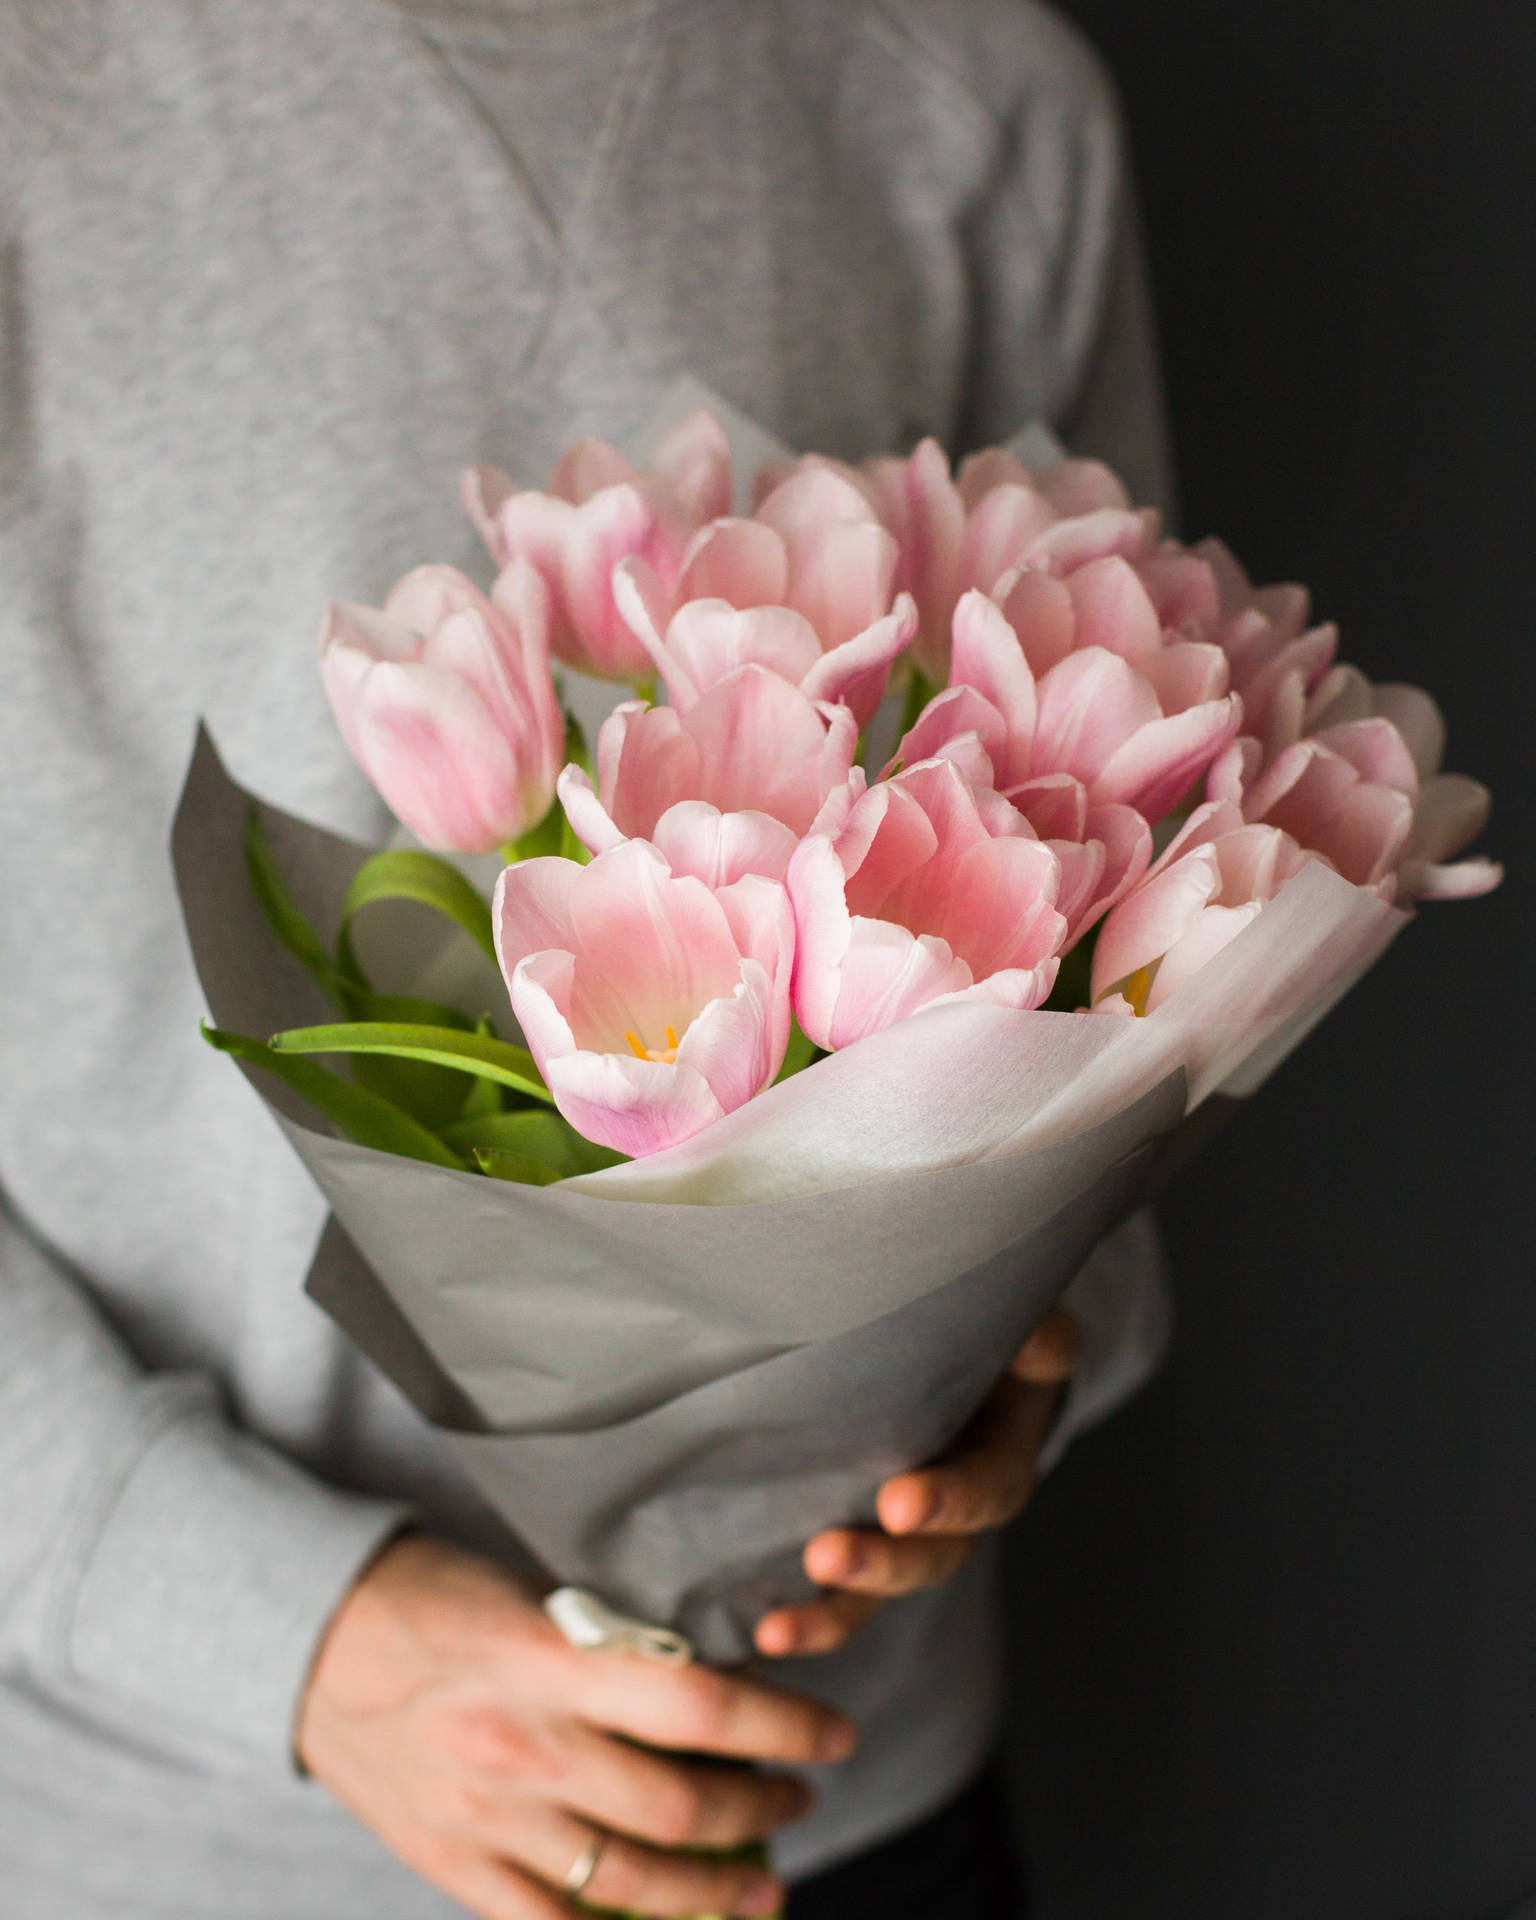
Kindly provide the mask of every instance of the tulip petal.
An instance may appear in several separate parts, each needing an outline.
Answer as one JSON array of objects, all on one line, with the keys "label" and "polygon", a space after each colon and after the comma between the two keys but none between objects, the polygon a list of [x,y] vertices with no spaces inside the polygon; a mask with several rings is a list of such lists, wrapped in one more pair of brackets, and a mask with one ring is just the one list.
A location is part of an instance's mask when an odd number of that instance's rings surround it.
[{"label": "tulip petal", "polygon": [[824,460],[805,460],[757,506],[755,518],[778,531],[792,552],[801,539],[818,535],[826,526],[843,522],[875,524],[872,506],[856,477]]},{"label": "tulip petal", "polygon": [[1081,782],[1071,775],[1063,773],[1043,775],[1005,790],[1007,798],[1029,822],[1041,839],[1079,841],[1086,835],[1088,810],[1087,793]]},{"label": "tulip petal", "polygon": [[719,422],[704,408],[686,415],[665,432],[652,453],[650,467],[668,489],[689,525],[700,526],[729,514],[732,500],[732,461],[729,440]]},{"label": "tulip petal", "polygon": [[1415,826],[1408,853],[1415,861],[1442,862],[1471,842],[1485,827],[1491,807],[1491,795],[1483,784],[1460,774],[1438,774],[1426,782],[1415,810]]},{"label": "tulip petal", "polygon": [[1343,877],[1360,886],[1374,885],[1394,868],[1409,840],[1413,826],[1413,801],[1395,788],[1361,782],[1345,793],[1333,817],[1304,836],[1295,836],[1302,844],[1326,857]]},{"label": "tulip petal", "polygon": [[1159,965],[1147,998],[1146,1011],[1150,1014],[1238,936],[1262,912],[1263,902],[1254,900],[1237,907],[1207,906],[1197,917],[1192,928],[1167,951]]},{"label": "tulip petal", "polygon": [[946,867],[936,915],[930,924],[977,980],[1007,969],[1033,970],[1057,951],[1067,926],[1056,905],[1062,866],[1053,850],[1037,839],[1016,836],[981,839]]},{"label": "tulip petal", "polygon": [[1147,819],[1159,820],[1188,790],[1194,781],[1235,735],[1241,719],[1241,703],[1235,695],[1208,702],[1143,725],[1117,749],[1090,785],[1090,798],[1101,802],[1118,801],[1131,805]]},{"label": "tulip petal", "polygon": [[509,477],[499,468],[489,465],[473,465],[463,469],[460,476],[460,499],[466,513],[497,565],[504,564],[507,557],[498,524],[501,507],[514,490]]},{"label": "tulip petal", "polygon": [[1032,474],[1015,455],[1004,448],[991,447],[968,454],[959,467],[955,484],[963,505],[968,513],[996,488],[1012,485],[1029,489],[1033,484]]},{"label": "tulip petal", "polygon": [[[605,487],[576,508],[567,521],[561,559],[561,578],[570,628],[563,645],[552,633],[551,646],[572,666],[608,680],[648,680],[653,669],[649,653],[632,632],[615,605],[613,575],[618,562],[636,554],[650,563],[667,586],[663,564],[666,542],[654,509],[639,489],[629,483]],[[517,503],[515,498],[503,513],[504,530]],[[537,553],[528,554],[538,564]]]},{"label": "tulip petal", "polygon": [[1015,556],[1014,563],[1044,570],[1062,578],[1095,560],[1118,554],[1132,559],[1141,556],[1157,538],[1156,515],[1148,511],[1134,512],[1106,508],[1067,520],[1061,520],[1041,533],[1023,552]]},{"label": "tulip petal", "polygon": [[740,976],[740,958],[722,909],[707,886],[692,877],[672,878],[657,850],[642,840],[630,840],[598,857],[584,872],[588,883],[572,890],[570,908],[578,963],[571,1027],[579,1043],[617,1052],[624,1050],[626,1032],[634,1031],[648,1047],[660,1048],[668,1026],[681,1035],[705,1002],[732,992]]},{"label": "tulip petal", "polygon": [[819,1047],[829,1047],[836,1011],[840,970],[851,939],[851,920],[845,899],[845,870],[830,836],[818,832],[802,841],[792,857],[786,879],[796,922],[796,948],[792,986],[794,1009],[804,1031]]},{"label": "tulip petal", "polygon": [[1064,583],[1041,571],[1023,569],[998,581],[995,596],[1008,623],[1013,630],[1036,681],[1072,651],[1076,637],[1075,615],[1070,594]]},{"label": "tulip petal", "polygon": [[[1224,697],[1229,687],[1229,663],[1221,648],[1213,643],[1176,641],[1162,646],[1139,663],[1139,668],[1147,677],[1166,715]],[[1245,697],[1244,710],[1248,714],[1250,704]]]},{"label": "tulip petal", "polygon": [[602,490],[633,481],[638,477],[630,462],[609,443],[599,438],[589,436],[572,443],[561,454],[551,477],[547,492],[574,505],[584,504]]},{"label": "tulip petal", "polygon": [[686,800],[669,807],[658,819],[649,837],[662,853],[675,875],[692,875],[714,889],[726,888],[749,873],[782,882],[799,841],[793,830],[761,811],[745,810],[726,813],[705,801]]},{"label": "tulip petal", "polygon": [[545,1077],[559,1111],[588,1139],[634,1158],[661,1151],[690,1137],[723,1116],[724,1109],[707,1081],[696,1070],[613,1053],[581,1050],[550,1062]]},{"label": "tulip petal", "polygon": [[963,595],[954,612],[951,686],[970,685],[1001,715],[1007,746],[997,757],[1000,783],[1026,776],[1038,718],[1036,678],[1013,626],[993,601],[976,590]]},{"label": "tulip petal", "polygon": [[830,726],[823,712],[796,685],[753,663],[712,686],[678,723],[697,753],[698,778],[689,792],[675,796],[706,799],[726,812],[755,808],[785,822],[798,836],[808,832],[830,788],[847,780],[858,735],[851,716]]},{"label": "tulip petal", "polygon": [[789,585],[789,559],[783,538],[771,527],[751,519],[719,519],[701,528],[685,551],[677,589],[678,601],[720,600],[737,609],[785,604]]},{"label": "tulip petal", "polygon": [[1203,844],[1148,879],[1116,907],[1103,922],[1094,955],[1091,994],[1094,1002],[1119,984],[1160,959],[1173,944],[1188,933],[1219,889],[1221,878],[1218,858],[1213,848]]},{"label": "tulip petal", "polygon": [[1453,864],[1433,864],[1405,859],[1399,871],[1400,891],[1405,898],[1432,900],[1468,899],[1482,896],[1498,887],[1505,876],[1502,864],[1483,857],[1477,857]]},{"label": "tulip petal", "polygon": [[619,844],[625,837],[602,804],[585,771],[572,763],[564,768],[558,778],[557,791],[563,810],[574,834],[591,853],[596,854]]},{"label": "tulip petal", "polygon": [[605,808],[624,838],[649,838],[660,815],[683,799],[705,797],[698,744],[685,729],[686,716],[669,707],[649,707],[641,702],[626,702],[612,712],[599,731],[597,745],[598,788]]},{"label": "tulip petal", "polygon": [[1026,557],[1057,519],[1053,508],[1030,484],[1006,483],[990,488],[973,507],[966,525],[962,564],[963,578],[988,595],[1005,574],[1025,563]]},{"label": "tulip petal", "polygon": [[970,777],[975,777],[975,763],[968,755],[956,756],[956,742],[973,738],[978,748],[988,755],[986,779],[991,782],[995,768],[989,753],[994,745],[1001,752],[1007,740],[1001,714],[973,686],[956,684],[939,693],[927,704],[900,743],[889,773],[898,766],[908,766],[939,757],[962,758]]},{"label": "tulip petal", "polygon": [[685,704],[690,706],[718,682],[751,664],[798,686],[813,672],[823,655],[817,633],[803,616],[783,606],[761,606],[737,611],[722,599],[690,601],[678,610],[667,630],[665,649],[672,666],[668,672],[669,693],[675,676],[688,690]]},{"label": "tulip petal", "polygon": [[1425,690],[1408,684],[1388,683],[1377,685],[1374,690],[1376,712],[1395,727],[1408,746],[1420,781],[1425,782],[1438,773],[1445,752],[1446,724],[1438,704]]},{"label": "tulip petal", "polygon": [[1155,553],[1140,563],[1137,571],[1164,629],[1205,635],[1214,631],[1221,622],[1221,604],[1219,590],[1211,567],[1197,556],[1183,549],[1172,548]]},{"label": "tulip petal", "polygon": [[872,520],[860,522],[831,522],[804,533],[790,544],[789,604],[809,620],[827,651],[862,633],[892,609],[898,551],[893,536]]},{"label": "tulip petal", "polygon": [[482,699],[464,681],[423,666],[382,661],[358,678],[351,696],[350,729],[359,763],[397,817],[428,847],[441,851],[488,852],[523,832],[529,824],[514,755]]},{"label": "tulip petal", "polygon": [[1140,668],[1145,658],[1161,651],[1161,620],[1136,570],[1117,554],[1083,565],[1070,574],[1065,583],[1076,615],[1076,645],[1080,648],[1100,647]]},{"label": "tulip petal", "polygon": [[710,1088],[723,1111],[733,1111],[770,1085],[782,1064],[788,1036],[787,1019],[782,1034],[775,1034],[769,978],[760,964],[748,958],[741,963],[741,979],[731,995],[711,1001],[698,1013],[677,1047],[677,1070],[697,1073]]},{"label": "tulip petal", "polygon": [[[556,950],[569,954],[575,943],[573,900],[584,870],[574,861],[551,857],[530,859],[502,870],[492,896],[492,926],[499,966],[509,985],[518,966],[530,955]],[[563,1016],[569,1012],[569,994],[559,1004]]]},{"label": "tulip petal", "polygon": [[1362,779],[1395,788],[1411,796],[1416,796],[1418,789],[1417,771],[1406,741],[1390,720],[1374,717],[1332,725],[1314,734],[1318,742],[1348,762]]},{"label": "tulip petal", "polygon": [[917,612],[910,595],[899,595],[894,610],[848,640],[822,654],[801,679],[802,690],[813,700],[843,704],[861,726],[869,724],[884,694],[893,663],[917,632]]},{"label": "tulip petal", "polygon": [[928,934],[915,935],[906,928],[884,920],[855,915],[850,922],[850,937],[839,975],[834,1016],[827,1039],[818,1043],[836,1050],[909,1016],[939,997],[972,986],[971,971],[953,955],[944,940]]},{"label": "tulip petal", "polygon": [[[1097,647],[1075,651],[1044,675],[1036,688],[1039,705],[1033,757],[1034,771],[1067,771],[1092,786],[1120,749],[1161,720],[1161,711],[1147,680],[1119,656]],[[1106,799],[1130,799],[1130,792],[1123,785],[1100,796]]]},{"label": "tulip petal", "polygon": [[1110,468],[1101,461],[1087,458],[1068,458],[1035,471],[1032,477],[1034,487],[1047,499],[1062,518],[1074,518],[1105,508],[1125,510],[1130,507],[1129,497],[1122,483]]}]

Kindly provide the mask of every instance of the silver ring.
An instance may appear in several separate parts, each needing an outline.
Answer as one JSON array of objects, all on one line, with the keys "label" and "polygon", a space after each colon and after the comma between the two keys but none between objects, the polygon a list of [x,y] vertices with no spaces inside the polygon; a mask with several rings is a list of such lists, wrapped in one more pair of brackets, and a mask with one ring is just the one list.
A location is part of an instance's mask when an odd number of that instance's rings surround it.
[{"label": "silver ring", "polygon": [[574,1896],[580,1896],[588,1886],[594,1876],[608,1837],[604,1832],[594,1830],[566,1873],[563,1884],[566,1891]]}]

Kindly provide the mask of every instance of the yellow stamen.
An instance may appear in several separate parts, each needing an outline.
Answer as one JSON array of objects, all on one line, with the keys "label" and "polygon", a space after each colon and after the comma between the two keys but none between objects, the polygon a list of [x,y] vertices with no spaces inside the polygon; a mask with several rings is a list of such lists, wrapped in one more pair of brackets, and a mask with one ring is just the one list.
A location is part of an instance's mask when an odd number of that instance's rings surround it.
[{"label": "yellow stamen", "polygon": [[1143,966],[1130,975],[1119,990],[1132,1007],[1137,1017],[1145,1017],[1147,1013],[1147,1004],[1153,982],[1154,970],[1153,966]]},{"label": "yellow stamen", "polygon": [[663,1064],[675,1064],[678,1044],[675,1028],[669,1024],[664,1031],[668,1044],[665,1049],[659,1050],[647,1048],[635,1032],[627,1030],[624,1036],[636,1057],[644,1061]]}]

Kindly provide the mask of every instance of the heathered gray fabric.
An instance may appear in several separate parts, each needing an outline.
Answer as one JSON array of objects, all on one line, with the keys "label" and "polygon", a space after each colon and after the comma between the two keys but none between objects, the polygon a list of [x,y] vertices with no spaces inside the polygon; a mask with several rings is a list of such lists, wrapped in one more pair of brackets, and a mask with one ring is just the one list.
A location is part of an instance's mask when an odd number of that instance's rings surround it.
[{"label": "heathered gray fabric", "polygon": [[[290,1764],[291,1719],[318,1634],[353,1574],[408,1506],[447,1532],[512,1552],[429,1432],[300,1294],[322,1204],[230,1065],[202,1048],[166,856],[167,829],[197,716],[206,714],[237,777],[286,808],[358,837],[383,837],[385,817],[341,747],[312,670],[312,628],[329,597],[372,599],[421,558],[484,567],[454,500],[459,465],[489,458],[533,479],[575,433],[637,428],[674,375],[689,370],[790,442],[855,456],[935,431],[957,450],[1044,416],[1156,497],[1164,480],[1148,350],[1123,215],[1117,123],[1097,67],[1058,20],[1023,0],[437,0],[420,23],[375,0],[0,0],[0,972],[9,1011],[0,1037],[0,1869],[7,1920],[225,1915],[264,1920],[424,1920],[449,1909]],[[799,1872],[906,1823],[949,1793],[985,1747],[995,1670],[984,1566],[949,1591],[893,1607],[851,1652],[792,1675],[865,1712],[866,1745],[782,1855]],[[1074,1423],[1141,1372],[1157,1314],[1148,1308],[1073,1410]]]}]

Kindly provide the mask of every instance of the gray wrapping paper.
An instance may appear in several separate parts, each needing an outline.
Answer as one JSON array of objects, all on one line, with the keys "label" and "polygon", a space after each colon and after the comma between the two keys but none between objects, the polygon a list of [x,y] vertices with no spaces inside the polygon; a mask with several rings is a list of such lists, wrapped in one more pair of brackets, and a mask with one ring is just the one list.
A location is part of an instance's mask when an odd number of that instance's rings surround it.
[{"label": "gray wrapping paper", "polygon": [[[1104,1234],[1141,1203],[1228,1103],[1211,1099],[1186,1122],[1186,1078],[1171,1027],[1086,1016],[1009,1015],[1046,1023],[1057,1052],[1029,1112],[1057,1115],[1055,1126],[1005,1126],[992,1151],[976,1148],[930,1083],[923,1108],[894,1116],[904,1141],[933,1135],[936,1165],[886,1172],[853,1156],[844,1184],[819,1189],[789,1169],[779,1198],[749,1198],[755,1173],[738,1113],[720,1124],[722,1183],[709,1190],[697,1154],[678,1149],[671,1188],[664,1157],[548,1188],[524,1187],[376,1152],[335,1137],[301,1099],[258,1070],[241,1067],[328,1198],[334,1216],[308,1280],[311,1293],[455,1444],[475,1482],[557,1579],[593,1587],[618,1607],[682,1630],[714,1662],[747,1658],[753,1624],[768,1607],[809,1597],[799,1552],[820,1527],[869,1519],[882,1479],[941,1450],[962,1428],[1018,1347]],[[174,863],[192,952],[216,1024],[258,1037],[325,1017],[317,988],[270,934],[249,885],[242,842],[251,799],[230,779],[206,735],[200,737],[173,832]],[[855,1053],[877,1062],[921,1045],[923,1016],[840,1055],[753,1102],[790,1142],[858,1115]],[[333,932],[348,881],[370,852],[262,806],[268,842],[298,901],[324,935]],[[1261,1037],[1300,1030],[1332,962],[1269,991]],[[1061,1121],[1062,1101],[1080,1082],[1091,1092]],[[961,1118],[972,1108],[957,1064]],[[732,1188],[732,1145],[746,1171]]]}]

